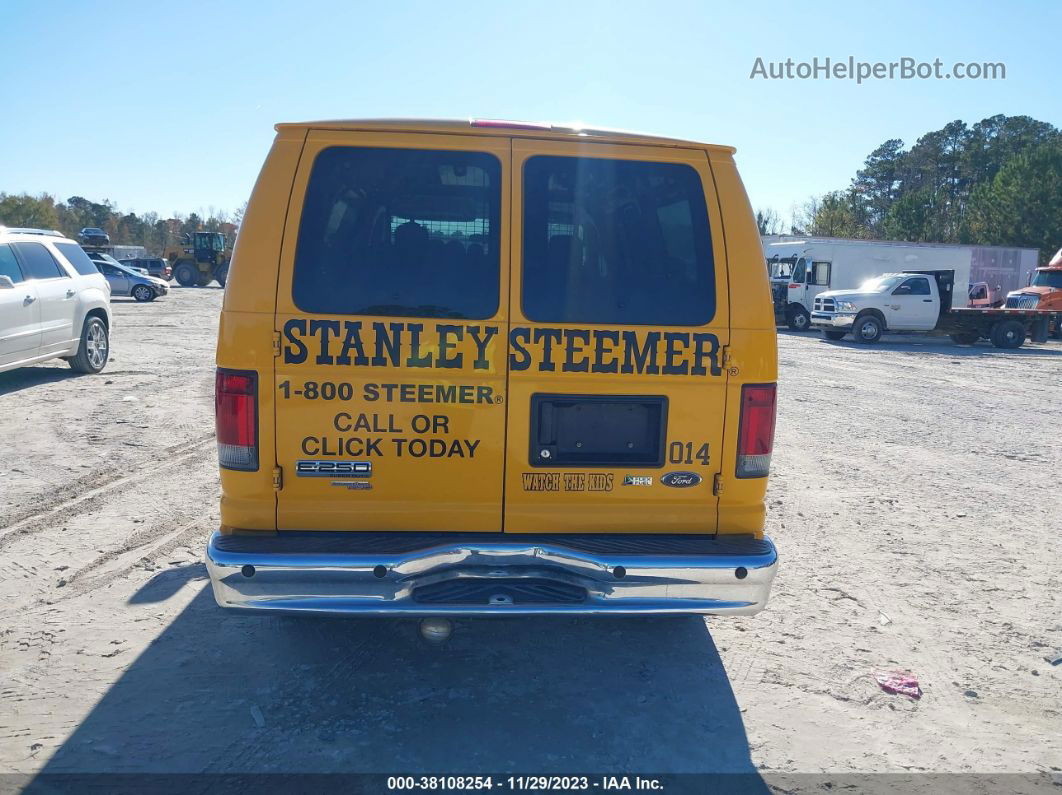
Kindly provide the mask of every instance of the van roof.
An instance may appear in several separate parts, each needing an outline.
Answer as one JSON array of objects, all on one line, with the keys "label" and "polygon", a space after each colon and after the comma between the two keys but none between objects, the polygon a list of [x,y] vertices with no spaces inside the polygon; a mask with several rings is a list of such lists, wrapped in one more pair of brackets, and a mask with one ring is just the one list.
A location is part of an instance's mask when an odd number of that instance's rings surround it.
[{"label": "van roof", "polygon": [[589,126],[578,123],[535,122],[488,119],[368,119],[324,120],[276,124],[277,132],[303,129],[420,132],[509,136],[563,140],[586,139],[598,142],[612,142],[661,146],[706,148],[723,153],[732,154],[737,150],[733,147],[637,132]]}]

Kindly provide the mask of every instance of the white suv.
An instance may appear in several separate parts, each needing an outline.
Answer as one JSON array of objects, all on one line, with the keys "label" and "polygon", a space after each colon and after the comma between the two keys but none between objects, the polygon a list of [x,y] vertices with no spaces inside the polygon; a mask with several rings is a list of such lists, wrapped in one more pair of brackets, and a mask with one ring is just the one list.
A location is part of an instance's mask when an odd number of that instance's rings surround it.
[{"label": "white suv", "polygon": [[106,280],[78,243],[54,231],[0,227],[0,372],[58,357],[65,358],[75,371],[97,374],[105,367],[109,355],[109,333],[112,326],[109,301],[110,289]]}]

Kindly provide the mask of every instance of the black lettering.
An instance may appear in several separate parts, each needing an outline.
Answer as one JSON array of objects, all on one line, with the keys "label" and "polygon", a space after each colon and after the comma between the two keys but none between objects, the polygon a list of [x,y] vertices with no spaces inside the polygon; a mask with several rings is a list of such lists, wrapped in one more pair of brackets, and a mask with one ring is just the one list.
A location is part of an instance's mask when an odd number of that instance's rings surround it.
[{"label": "black lettering", "polygon": [[363,388],[363,399],[368,402],[376,402],[379,398],[379,388],[377,384],[373,383],[366,383]]},{"label": "black lettering", "polygon": [[289,319],[284,325],[284,334],[288,341],[284,349],[284,362],[290,364],[300,364],[306,361],[308,350],[304,342],[299,338],[306,334],[306,319]]},{"label": "black lettering", "polygon": [[656,348],[660,338],[660,332],[648,332],[645,336],[645,342],[643,346],[639,346],[637,332],[633,331],[622,331],[624,350],[624,361],[619,372],[626,374],[638,373],[653,374],[659,374],[659,368],[656,363]]},{"label": "black lettering", "polygon": [[[676,360],[683,356],[684,350],[689,345],[689,333],[667,332],[663,335],[665,339],[665,363],[662,372],[668,375],[684,375],[688,373],[689,363],[686,359],[682,359],[681,364],[676,364]],[[681,343],[682,349],[676,349],[676,343]]]},{"label": "black lettering", "polygon": [[319,455],[320,445],[320,441],[317,437],[309,436],[302,439],[301,448],[304,455]]},{"label": "black lettering", "polygon": [[553,342],[560,344],[562,337],[561,330],[550,328],[534,328],[534,344],[543,343],[543,351],[542,358],[538,367],[538,371],[547,371],[551,372],[555,370],[555,366],[552,359]]},{"label": "black lettering", "polygon": [[[594,357],[592,372],[599,373],[616,373],[618,369],[618,360],[614,355],[614,349],[619,341],[619,332],[613,331],[594,331],[595,340]],[[604,357],[607,355],[613,356],[607,363]],[[611,342],[612,347],[606,347],[605,342]]]},{"label": "black lettering", "polygon": [[463,440],[463,442],[466,446],[469,458],[473,458],[476,450],[481,440],[476,440]]},{"label": "black lettering", "polygon": [[421,353],[421,334],[423,330],[423,324],[417,323],[411,323],[406,326],[410,332],[410,354],[406,361],[406,366],[421,368],[432,366],[432,354],[430,351],[426,353]]},{"label": "black lettering", "polygon": [[[399,367],[401,360],[401,343],[402,331],[404,327],[404,323],[389,323],[385,329],[385,324],[381,322],[374,322],[373,327],[375,338],[375,354],[371,362],[374,367],[392,366]],[[387,356],[384,355],[386,349]]]},{"label": "black lettering", "polygon": [[354,366],[368,366],[368,360],[365,354],[360,333],[361,321],[344,321],[345,335],[340,353],[335,359],[335,363],[339,365],[351,365],[349,352],[353,347],[355,351]]},{"label": "black lettering", "polygon": [[338,336],[340,331],[340,322],[337,320],[325,320],[315,319],[310,322],[309,329],[311,335],[320,335],[320,345],[319,352],[315,360],[318,365],[329,365],[334,364],[334,360],[329,350],[330,344],[332,337]]},{"label": "black lettering", "polygon": [[447,403],[452,403],[456,402],[457,387],[453,384],[448,384],[446,385],[437,385],[436,392],[436,402]]},{"label": "black lettering", "polygon": [[351,420],[352,418],[350,414],[345,412],[340,412],[335,417],[333,423],[336,430],[343,432],[351,431]]},{"label": "black lettering", "polygon": [[560,473],[522,473],[523,490],[529,492],[552,492],[560,490]]},{"label": "black lettering", "polygon": [[[587,372],[589,368],[589,357],[585,355],[576,362],[575,356],[582,353],[585,345],[590,345],[590,334],[589,330],[565,329],[564,334],[566,339],[565,352],[565,360],[562,366],[562,372]],[[576,345],[576,340],[580,340],[584,345]]]},{"label": "black lettering", "polygon": [[511,329],[510,336],[510,345],[511,351],[509,359],[510,369],[514,371],[523,371],[529,369],[531,362],[531,355],[521,341],[526,342],[530,341],[531,330],[528,328],[518,328]]},{"label": "black lettering", "polygon": [[[709,358],[711,375],[716,376],[721,375],[722,371],[719,360],[719,341],[716,335],[708,333],[694,333],[693,337],[694,347],[694,361],[691,370],[691,375],[706,375],[704,364],[705,357]],[[703,350],[706,343],[710,346],[708,351]]]},{"label": "black lettering", "polygon": [[490,386],[476,386],[476,402],[480,404],[488,403],[486,404],[493,403],[492,390]]},{"label": "black lettering", "polygon": [[[464,327],[455,325],[439,324],[437,328],[439,338],[438,367],[452,369],[462,367],[463,356],[460,352],[451,357],[450,352],[455,348],[455,342],[463,339]],[[456,340],[451,340],[451,336]]]},{"label": "black lettering", "polygon": [[490,363],[486,354],[486,349],[489,343],[498,332],[498,327],[483,327],[485,335],[482,339],[480,336],[480,326],[468,326],[467,330],[477,346],[477,356],[473,365],[474,369],[481,370],[486,370],[490,368]]}]

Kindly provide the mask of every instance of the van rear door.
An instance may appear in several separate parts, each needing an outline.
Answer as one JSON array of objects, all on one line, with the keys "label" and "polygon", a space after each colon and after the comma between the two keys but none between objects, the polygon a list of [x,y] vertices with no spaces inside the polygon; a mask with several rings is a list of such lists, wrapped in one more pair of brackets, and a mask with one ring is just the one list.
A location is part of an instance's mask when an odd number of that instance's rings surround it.
[{"label": "van rear door", "polygon": [[501,531],[504,445],[508,273],[509,141],[503,138],[310,130],[300,159],[285,229],[277,289],[275,382],[277,463],[283,483],[277,494],[277,528],[283,530]]},{"label": "van rear door", "polygon": [[505,532],[715,533],[718,499],[713,493],[713,476],[721,470],[726,394],[725,348],[729,339],[729,291],[720,215],[707,154],[697,149],[541,141],[513,140],[513,207],[511,319],[505,499]]}]

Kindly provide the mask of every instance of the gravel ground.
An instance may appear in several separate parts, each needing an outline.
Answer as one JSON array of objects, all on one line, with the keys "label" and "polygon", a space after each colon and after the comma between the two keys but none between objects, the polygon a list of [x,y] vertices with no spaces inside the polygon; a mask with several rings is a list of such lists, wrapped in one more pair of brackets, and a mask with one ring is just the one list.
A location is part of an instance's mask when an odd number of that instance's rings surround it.
[{"label": "gravel ground", "polygon": [[[768,610],[753,618],[498,620],[463,621],[446,646],[427,646],[407,621],[262,618],[223,613],[213,604],[200,556],[217,519],[218,486],[212,428],[213,352],[221,290],[178,290],[150,305],[116,301],[115,359],[101,377],[74,377],[63,362],[0,375],[0,773],[141,772],[759,772],[771,788],[795,773],[1036,773],[1041,785],[1062,768],[1062,668],[1044,660],[1062,652],[1062,598],[1060,594],[1062,346],[1055,342],[1010,352],[919,337],[894,337],[875,347],[823,342],[817,336],[780,333],[780,414],[769,500],[769,530],[780,548],[781,567]],[[894,670],[911,671],[925,693],[919,701],[881,691],[873,675]],[[788,791],[818,787],[797,777]]]}]

